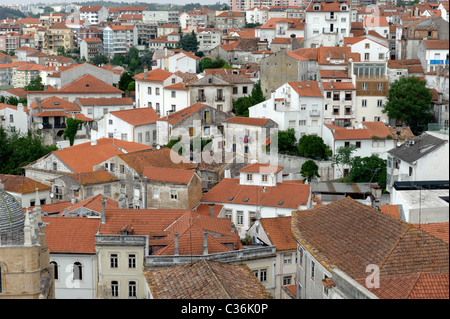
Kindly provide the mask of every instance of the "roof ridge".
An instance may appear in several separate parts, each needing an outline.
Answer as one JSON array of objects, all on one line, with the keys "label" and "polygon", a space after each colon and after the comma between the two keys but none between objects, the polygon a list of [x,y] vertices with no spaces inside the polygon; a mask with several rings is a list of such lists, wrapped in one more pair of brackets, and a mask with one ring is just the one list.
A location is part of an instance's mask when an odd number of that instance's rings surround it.
[{"label": "roof ridge", "polygon": [[417,285],[423,273],[422,272],[418,272],[413,275],[416,276],[416,278],[413,284],[409,290],[406,294],[405,299],[409,297],[412,293]]},{"label": "roof ridge", "polygon": [[403,233],[396,242],[388,253],[385,257],[385,259],[380,263],[379,268],[377,272],[379,273],[381,270],[381,269],[387,261],[393,252],[397,247],[400,242],[409,231],[410,229],[415,228],[414,225],[410,224],[408,224],[408,226]]},{"label": "roof ridge", "polygon": [[209,263],[204,259],[202,259],[203,261],[211,272],[213,276],[213,280],[214,280],[219,284],[226,296],[230,299],[232,298],[231,296],[225,287],[223,283],[217,276],[214,270],[211,268]]}]

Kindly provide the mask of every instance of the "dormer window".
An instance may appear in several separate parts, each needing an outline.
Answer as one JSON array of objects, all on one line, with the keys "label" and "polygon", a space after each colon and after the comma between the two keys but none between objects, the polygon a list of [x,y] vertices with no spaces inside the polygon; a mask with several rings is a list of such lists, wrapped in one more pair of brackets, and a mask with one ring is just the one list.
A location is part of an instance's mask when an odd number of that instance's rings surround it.
[{"label": "dormer window", "polygon": [[313,11],[320,11],[321,8],[320,5],[314,5],[313,7]]},{"label": "dormer window", "polygon": [[251,174],[247,174],[247,181],[252,181],[253,177],[253,175]]},{"label": "dormer window", "polygon": [[342,5],[341,7],[341,11],[347,11],[348,7],[346,5]]}]

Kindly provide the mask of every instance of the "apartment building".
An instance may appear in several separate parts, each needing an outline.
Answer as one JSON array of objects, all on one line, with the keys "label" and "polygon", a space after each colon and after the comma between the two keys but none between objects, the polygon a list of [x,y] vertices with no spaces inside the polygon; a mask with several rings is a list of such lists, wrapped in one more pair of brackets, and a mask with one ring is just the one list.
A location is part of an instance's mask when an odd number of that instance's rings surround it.
[{"label": "apartment building", "polygon": [[98,24],[101,22],[106,21],[109,15],[108,9],[105,8],[107,7],[101,6],[82,6],[80,9],[80,19],[88,21],[91,24]]},{"label": "apartment building", "polygon": [[80,46],[80,57],[86,59],[86,61],[89,61],[95,57],[99,55],[103,55],[103,43],[101,39],[99,38],[86,38],[81,41]]},{"label": "apartment building", "polygon": [[105,55],[112,57],[116,54],[126,54],[130,47],[138,45],[138,36],[137,27],[134,25],[111,25],[104,28],[103,33],[103,37],[104,51]]},{"label": "apartment building", "polygon": [[57,55],[58,51],[58,48],[62,47],[66,50],[70,50],[74,48],[74,30],[70,28],[63,22],[47,27],[44,37],[43,47],[42,51],[50,55]]}]

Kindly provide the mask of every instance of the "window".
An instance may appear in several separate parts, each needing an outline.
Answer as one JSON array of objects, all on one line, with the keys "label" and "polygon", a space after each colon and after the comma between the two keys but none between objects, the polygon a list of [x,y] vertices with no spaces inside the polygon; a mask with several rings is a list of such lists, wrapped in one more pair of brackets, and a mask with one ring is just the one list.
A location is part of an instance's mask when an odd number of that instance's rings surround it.
[{"label": "window", "polygon": [[320,5],[314,5],[313,8],[314,11],[320,11]]},{"label": "window", "polygon": [[130,281],[128,287],[128,297],[134,298],[137,297],[137,285],[135,281]]},{"label": "window", "polygon": [[410,166],[409,169],[409,176],[412,176],[413,172],[413,167]]},{"label": "window", "polygon": [[[59,279],[59,271],[58,264],[54,261],[50,262],[54,267],[54,279],[57,280]],[[0,280],[1,283],[1,278]],[[0,291],[1,293],[1,288]],[[0,276],[1,277],[1,273]]]},{"label": "window", "polygon": [[88,198],[93,196],[93,189],[91,188],[86,188],[86,197],[88,197]]},{"label": "window", "polygon": [[160,95],[160,89],[159,88],[155,88],[155,95],[158,95],[156,96]]},{"label": "window", "polygon": [[237,87],[233,87],[233,94],[238,94],[238,88]]},{"label": "window", "polygon": [[365,49],[370,49],[370,43],[366,43],[365,45]]},{"label": "window", "polygon": [[286,286],[291,284],[291,276],[287,276],[283,277],[283,286]]},{"label": "window", "polygon": [[243,225],[244,218],[244,214],[243,211],[237,211],[237,222],[236,220],[237,225]]},{"label": "window", "polygon": [[142,133],[140,133],[142,132],[138,133],[138,143],[142,143]]},{"label": "window", "polygon": [[245,86],[241,89],[243,89],[243,94],[247,94],[248,92],[248,88],[249,87]]},{"label": "window", "polygon": [[[323,291],[326,296],[328,296],[328,286],[327,288],[324,284]],[[325,273],[324,275],[324,281],[329,278]]]},{"label": "window", "polygon": [[127,141],[128,140],[127,137],[127,133],[121,133],[121,140]]},{"label": "window", "polygon": [[369,61],[370,59],[370,53],[365,53],[364,55],[364,59],[365,61]]},{"label": "window", "polygon": [[58,166],[56,162],[53,162],[52,165],[53,171],[57,171]]},{"label": "window", "polygon": [[176,98],[176,91],[172,90],[171,92],[171,96],[172,98]]},{"label": "window", "polygon": [[361,148],[361,143],[362,142],[358,141],[356,143],[356,148]]},{"label": "window", "polygon": [[367,107],[367,101],[368,100],[364,99],[360,102],[362,102],[362,107]]},{"label": "window", "polygon": [[383,83],[381,82],[380,81],[377,85],[377,88],[380,92],[383,88]]},{"label": "window", "polygon": [[225,218],[230,218],[231,220],[232,216],[232,210],[227,209],[226,211],[225,209]]},{"label": "window", "polygon": [[156,112],[159,117],[160,115],[160,103],[156,103],[155,112]]},{"label": "window", "polygon": [[362,85],[362,90],[367,90],[367,82],[363,82]]},{"label": "window", "polygon": [[150,142],[150,131],[146,131],[145,134],[145,142]]},{"label": "window", "polygon": [[252,174],[247,174],[247,181],[252,181]]},{"label": "window", "polygon": [[267,269],[262,269],[260,270],[259,271],[259,278],[260,282],[264,282],[267,281]]},{"label": "window", "polygon": [[306,120],[299,120],[299,126],[305,126],[306,124]]},{"label": "window", "polygon": [[344,142],[344,147],[349,147],[350,146],[350,142]]},{"label": "window", "polygon": [[326,96],[327,98],[331,98],[332,94],[331,90],[330,92],[329,90],[327,93],[326,91]]},{"label": "window", "polygon": [[334,106],[333,109],[333,115],[339,115],[339,106]]},{"label": "window", "polygon": [[80,262],[75,262],[73,265],[73,280],[82,280],[82,266]]},{"label": "window", "polygon": [[136,269],[136,255],[134,254],[129,254],[128,257],[128,268],[131,269]]},{"label": "window", "polygon": [[379,53],[378,59],[380,60],[384,60],[384,53]]},{"label": "window", "polygon": [[148,87],[148,95],[151,95],[152,93],[152,87]]},{"label": "window", "polygon": [[264,174],[263,176],[262,174],[262,180],[263,182],[267,182],[268,180],[268,175]]},{"label": "window", "polygon": [[112,297],[118,297],[119,295],[119,286],[118,281],[112,281],[111,283],[111,287]]},{"label": "window", "polygon": [[110,197],[111,197],[111,186],[109,185],[105,185],[104,188],[104,195]]},{"label": "window", "polygon": [[110,268],[118,268],[118,254],[110,254]]},{"label": "window", "polygon": [[339,101],[340,95],[340,93],[338,92],[333,92],[333,101]]},{"label": "window", "polygon": [[108,114],[108,108],[103,108],[103,114]]},{"label": "window", "polygon": [[178,199],[177,190],[171,190],[170,193],[170,197],[172,200],[176,200]]},{"label": "window", "polygon": [[383,107],[383,100],[382,99],[378,99],[377,102],[377,107]]},{"label": "window", "polygon": [[287,254],[283,256],[283,263],[286,264],[291,264],[292,262],[292,254]]},{"label": "window", "polygon": [[314,261],[311,261],[311,279],[314,280],[315,272],[315,265]]},{"label": "window", "polygon": [[155,199],[160,198],[160,192],[158,188],[154,188],[152,192],[153,194],[153,198]]},{"label": "window", "polygon": [[113,124],[113,120],[111,119],[110,118],[108,122],[110,126],[111,125]]},{"label": "window", "polygon": [[14,122],[14,118],[13,114],[10,114],[10,123],[13,123]]}]

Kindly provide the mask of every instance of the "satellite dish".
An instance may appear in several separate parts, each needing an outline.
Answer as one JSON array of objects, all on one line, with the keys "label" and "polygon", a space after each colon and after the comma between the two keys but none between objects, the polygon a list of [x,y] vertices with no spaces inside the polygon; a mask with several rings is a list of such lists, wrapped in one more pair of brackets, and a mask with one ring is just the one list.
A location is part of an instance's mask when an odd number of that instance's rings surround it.
[{"label": "satellite dish", "polygon": [[53,199],[54,198],[54,194],[52,191],[49,195],[49,197]]},{"label": "satellite dish", "polygon": [[158,150],[162,147],[159,145],[157,145],[156,148]]},{"label": "satellite dish", "polygon": [[399,147],[401,146],[401,142],[397,142],[396,146],[397,144],[397,147]]},{"label": "satellite dish", "polygon": [[43,124],[39,124],[38,127],[38,129],[41,129],[39,130],[43,129]]}]

